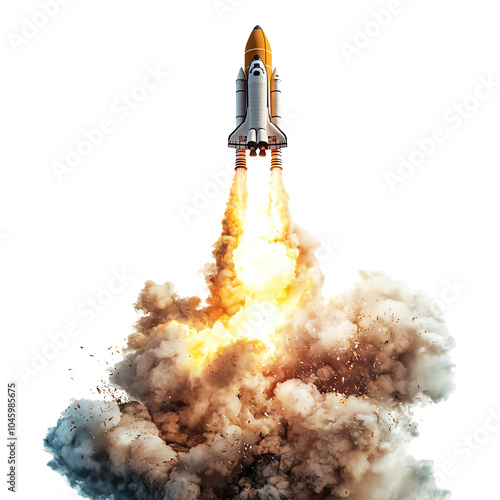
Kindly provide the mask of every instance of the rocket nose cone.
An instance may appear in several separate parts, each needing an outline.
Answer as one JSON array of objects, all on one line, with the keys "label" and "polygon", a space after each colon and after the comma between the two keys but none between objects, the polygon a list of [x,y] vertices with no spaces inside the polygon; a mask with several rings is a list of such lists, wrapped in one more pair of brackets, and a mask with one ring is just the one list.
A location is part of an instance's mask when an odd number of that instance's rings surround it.
[{"label": "rocket nose cone", "polygon": [[257,54],[253,57],[252,62],[256,60],[262,61],[261,56],[260,58],[259,54]]},{"label": "rocket nose cone", "polygon": [[245,74],[248,78],[248,73],[251,65],[256,64],[255,56],[258,55],[260,60],[258,64],[263,64],[267,69],[268,79],[272,72],[272,54],[270,45],[266,35],[259,25],[251,33],[248,39],[245,49],[245,62],[244,66]]}]

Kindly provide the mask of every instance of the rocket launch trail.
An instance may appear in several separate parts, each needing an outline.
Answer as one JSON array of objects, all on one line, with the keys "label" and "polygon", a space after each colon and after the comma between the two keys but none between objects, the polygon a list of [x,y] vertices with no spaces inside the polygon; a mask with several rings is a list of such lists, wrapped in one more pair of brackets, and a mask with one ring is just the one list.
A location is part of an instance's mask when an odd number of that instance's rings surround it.
[{"label": "rocket launch trail", "polygon": [[[122,359],[110,370],[110,385],[100,386],[95,400],[72,400],[43,442],[53,458],[49,465],[65,477],[80,494],[90,499],[183,500],[323,500],[449,500],[449,493],[437,487],[430,462],[411,457],[407,444],[418,435],[412,409],[445,400],[454,387],[450,353],[454,343],[431,297],[381,273],[361,272],[359,280],[348,292],[327,300],[321,291],[324,279],[315,252],[320,246],[316,239],[294,224],[289,211],[279,155],[287,140],[279,126],[279,98],[270,95],[279,88],[275,71],[271,74],[271,49],[263,31],[256,26],[247,45],[245,65],[237,80],[237,129],[229,136],[229,145],[237,150],[236,171],[222,222],[222,231],[213,247],[211,263],[205,269],[207,297],[180,297],[171,283],[146,282],[135,306],[141,316],[120,355]],[[272,154],[268,204],[255,214],[248,206],[246,151],[252,156]]]}]

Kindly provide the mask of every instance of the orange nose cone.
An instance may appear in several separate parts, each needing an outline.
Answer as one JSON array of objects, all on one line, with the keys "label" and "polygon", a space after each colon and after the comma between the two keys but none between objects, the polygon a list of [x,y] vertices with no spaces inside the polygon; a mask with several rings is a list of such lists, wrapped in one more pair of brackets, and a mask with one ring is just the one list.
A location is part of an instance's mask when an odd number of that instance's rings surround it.
[{"label": "orange nose cone", "polygon": [[260,26],[256,26],[249,37],[245,50],[245,77],[248,78],[248,72],[251,62],[256,55],[259,55],[266,67],[269,82],[272,74],[272,53],[270,45],[266,35]]}]

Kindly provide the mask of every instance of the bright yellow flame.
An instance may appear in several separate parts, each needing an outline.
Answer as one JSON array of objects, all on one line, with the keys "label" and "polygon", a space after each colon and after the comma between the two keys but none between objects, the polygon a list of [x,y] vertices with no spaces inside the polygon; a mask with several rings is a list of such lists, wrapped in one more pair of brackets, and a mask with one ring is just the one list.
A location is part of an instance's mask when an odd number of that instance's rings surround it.
[{"label": "bright yellow flame", "polygon": [[266,351],[265,356],[269,357],[273,355],[276,349],[274,337],[277,329],[283,324],[285,315],[279,310],[278,306],[268,302],[255,301],[249,298],[242,309],[229,319],[226,326],[222,321],[218,321],[210,328],[206,328],[199,331],[191,328],[188,334],[188,351],[191,358],[192,367],[202,368],[206,358],[217,352],[217,350],[241,339],[260,341],[266,345]]},{"label": "bright yellow flame", "polygon": [[250,296],[259,300],[274,300],[279,303],[288,297],[288,289],[294,280],[298,255],[298,250],[287,240],[289,221],[289,217],[287,204],[288,198],[282,184],[280,169],[274,169],[272,173],[268,206],[259,205],[253,210],[249,206],[243,225],[243,236],[239,245],[234,251],[233,258],[236,272]]},{"label": "bright yellow flame", "polygon": [[[272,173],[269,197],[267,206],[261,203],[252,209],[246,206],[246,174],[241,168],[236,175],[224,221],[226,242],[231,242],[223,247],[231,255],[224,255],[224,262],[232,262],[231,266],[223,268],[218,274],[219,294],[224,294],[223,299],[232,304],[237,302],[231,298],[238,296],[239,303],[238,310],[215,322],[212,327],[199,330],[191,328],[188,337],[188,349],[192,367],[201,368],[207,358],[226,346],[239,339],[257,340],[264,343],[267,348],[264,357],[272,357],[278,343],[277,333],[285,320],[286,312],[297,305],[300,295],[299,291],[293,287],[296,277],[299,254],[290,225],[290,219],[288,211],[288,196],[283,186],[280,169],[274,169]],[[231,286],[226,286],[228,279]]]},{"label": "bright yellow flame", "polygon": [[238,278],[242,281],[250,296],[260,300],[273,300],[280,302],[287,297],[287,289],[294,278],[296,266],[296,252],[287,248],[283,243],[270,241],[261,235],[248,235],[245,231],[243,240],[234,253],[234,262]]}]

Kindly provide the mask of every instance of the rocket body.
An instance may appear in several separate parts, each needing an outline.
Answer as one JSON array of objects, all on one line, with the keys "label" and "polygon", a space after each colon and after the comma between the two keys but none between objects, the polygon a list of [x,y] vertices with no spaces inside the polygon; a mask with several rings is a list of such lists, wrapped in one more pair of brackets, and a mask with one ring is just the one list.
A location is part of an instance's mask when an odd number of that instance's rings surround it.
[{"label": "rocket body", "polygon": [[[271,150],[274,161],[279,158],[279,164],[275,161],[271,165],[281,167],[280,149],[287,146],[287,140],[286,136],[279,126],[281,116],[279,79],[276,70],[272,71],[272,52],[266,36],[260,27],[256,26],[249,38],[245,51],[245,69],[241,68],[236,81],[236,129],[229,135],[228,146],[237,149],[237,168],[242,166],[246,168],[246,149],[250,150],[250,156],[256,156],[259,149],[259,156],[266,156],[266,150]],[[242,159],[245,159],[245,165],[242,165]]]}]

